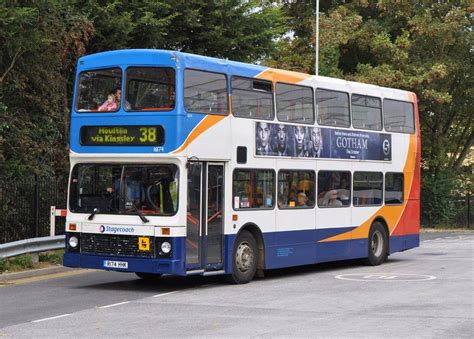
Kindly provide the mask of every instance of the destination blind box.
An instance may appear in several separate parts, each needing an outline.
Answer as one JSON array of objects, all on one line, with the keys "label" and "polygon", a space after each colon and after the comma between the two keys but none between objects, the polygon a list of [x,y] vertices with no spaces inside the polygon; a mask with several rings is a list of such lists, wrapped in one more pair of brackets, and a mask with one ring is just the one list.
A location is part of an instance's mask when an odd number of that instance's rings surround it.
[{"label": "destination blind box", "polygon": [[82,126],[80,130],[80,144],[86,146],[160,146],[164,144],[165,138],[165,132],[163,126],[159,125],[149,126],[130,125],[126,126]]}]

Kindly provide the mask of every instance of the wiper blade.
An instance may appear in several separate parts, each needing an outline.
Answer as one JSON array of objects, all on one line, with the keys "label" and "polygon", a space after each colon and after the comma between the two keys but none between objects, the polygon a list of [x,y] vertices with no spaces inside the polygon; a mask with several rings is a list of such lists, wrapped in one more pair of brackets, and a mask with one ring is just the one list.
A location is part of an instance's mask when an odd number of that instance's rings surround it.
[{"label": "wiper blade", "polygon": [[[142,221],[144,223],[148,223],[149,221],[150,220],[146,218],[143,213],[139,210],[134,201],[128,201],[133,207],[135,211]],[[126,200],[130,200],[127,195],[125,191],[124,193],[124,197],[123,201],[126,205],[128,203],[124,201]]]},{"label": "wiper blade", "polygon": [[101,212],[100,211],[98,208],[94,208],[92,213],[89,215],[88,220],[93,220],[96,214]]},{"label": "wiper blade", "polygon": [[133,201],[132,203],[133,207],[134,207],[137,214],[139,216],[143,223],[147,223],[149,222],[149,218],[148,220],[144,215],[137,207]]}]

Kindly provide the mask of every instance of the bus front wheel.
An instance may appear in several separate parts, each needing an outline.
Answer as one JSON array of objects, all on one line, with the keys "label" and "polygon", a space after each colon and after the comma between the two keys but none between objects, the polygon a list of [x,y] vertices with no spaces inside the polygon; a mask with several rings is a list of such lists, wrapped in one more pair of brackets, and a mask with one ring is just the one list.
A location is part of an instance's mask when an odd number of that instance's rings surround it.
[{"label": "bus front wheel", "polygon": [[376,266],[381,264],[387,259],[388,253],[388,235],[386,230],[384,226],[379,222],[374,222],[371,227],[369,234],[368,241],[368,257],[366,260],[367,265]]},{"label": "bus front wheel", "polygon": [[229,282],[236,284],[244,284],[250,282],[255,275],[257,269],[258,257],[258,253],[256,240],[250,232],[243,230],[238,236],[235,242],[232,259],[232,273],[228,277]]}]

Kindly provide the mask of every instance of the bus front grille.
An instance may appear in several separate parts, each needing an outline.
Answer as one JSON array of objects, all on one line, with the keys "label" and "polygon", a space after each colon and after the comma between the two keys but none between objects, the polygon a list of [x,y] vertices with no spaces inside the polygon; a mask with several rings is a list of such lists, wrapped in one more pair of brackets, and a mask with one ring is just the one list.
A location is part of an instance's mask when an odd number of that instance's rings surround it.
[{"label": "bus front grille", "polygon": [[117,256],[149,257],[156,257],[155,250],[155,243],[153,237],[149,237],[149,251],[143,251],[139,250],[139,237],[137,236],[102,234],[95,234],[83,233],[81,236],[81,253],[86,254],[93,254]]}]

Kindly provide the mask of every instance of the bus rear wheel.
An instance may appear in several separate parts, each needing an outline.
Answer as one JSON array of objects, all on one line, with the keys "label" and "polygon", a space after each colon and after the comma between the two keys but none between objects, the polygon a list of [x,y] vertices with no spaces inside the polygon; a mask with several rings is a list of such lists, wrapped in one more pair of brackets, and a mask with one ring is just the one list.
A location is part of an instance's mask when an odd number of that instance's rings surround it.
[{"label": "bus rear wheel", "polygon": [[161,278],[162,274],[147,273],[141,272],[135,272],[136,275],[142,279],[146,281],[154,282],[159,280]]},{"label": "bus rear wheel", "polygon": [[228,277],[228,281],[235,284],[244,284],[250,282],[255,275],[257,269],[258,257],[258,253],[256,240],[250,232],[243,230],[238,236],[235,242],[233,251],[232,262],[232,273]]},{"label": "bus rear wheel", "polygon": [[382,223],[378,222],[374,222],[371,227],[369,234],[368,241],[368,258],[366,259],[366,263],[371,266],[376,266],[381,264],[387,259],[388,255],[388,235],[386,230]]}]

